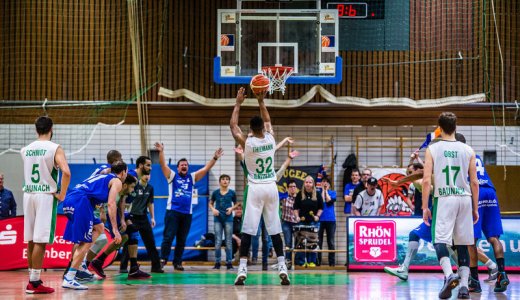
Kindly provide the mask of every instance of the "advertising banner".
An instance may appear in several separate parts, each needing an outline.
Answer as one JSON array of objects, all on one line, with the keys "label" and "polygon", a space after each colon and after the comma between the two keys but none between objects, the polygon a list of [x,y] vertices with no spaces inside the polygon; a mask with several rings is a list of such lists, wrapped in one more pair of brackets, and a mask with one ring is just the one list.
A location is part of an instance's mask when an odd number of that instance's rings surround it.
[{"label": "advertising banner", "polygon": [[[348,256],[348,270],[367,270],[372,269],[381,270],[386,266],[396,266],[404,261],[408,245],[409,233],[423,222],[421,218],[407,217],[349,217],[347,225],[348,238],[347,242]],[[504,234],[499,237],[504,249],[504,256],[508,270],[520,270],[520,234],[517,230],[520,226],[520,218],[502,218]],[[417,270],[440,270],[434,247],[431,243],[420,240],[417,255],[411,263],[410,269]],[[476,245],[489,257],[495,261],[492,246],[484,239],[480,239]],[[487,268],[480,263],[479,268],[483,270]]]},{"label": "advertising banner", "polygon": [[[19,269],[28,267],[27,256],[27,243],[24,243],[24,219],[22,215],[17,217],[0,220],[0,271],[7,270]],[[71,257],[71,253],[73,245],[72,243],[63,239],[63,235],[67,221],[67,218],[63,215],[58,215],[57,218],[55,235],[53,243],[47,245],[45,252],[43,264],[43,268],[66,268]],[[110,264],[116,256],[115,252],[106,259],[106,265]],[[108,243],[112,240],[111,236],[107,235]]]}]

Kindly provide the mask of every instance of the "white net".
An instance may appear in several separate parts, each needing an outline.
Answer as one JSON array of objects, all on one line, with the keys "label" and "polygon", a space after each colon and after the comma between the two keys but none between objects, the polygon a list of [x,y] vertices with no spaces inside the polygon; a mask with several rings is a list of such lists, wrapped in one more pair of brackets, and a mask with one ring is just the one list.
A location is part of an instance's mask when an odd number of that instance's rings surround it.
[{"label": "white net", "polygon": [[268,90],[271,95],[275,91],[279,91],[283,94],[285,94],[285,90],[286,86],[285,84],[287,80],[293,73],[293,67],[286,67],[279,65],[275,66],[268,66],[262,68],[262,73],[270,79],[269,89]]}]

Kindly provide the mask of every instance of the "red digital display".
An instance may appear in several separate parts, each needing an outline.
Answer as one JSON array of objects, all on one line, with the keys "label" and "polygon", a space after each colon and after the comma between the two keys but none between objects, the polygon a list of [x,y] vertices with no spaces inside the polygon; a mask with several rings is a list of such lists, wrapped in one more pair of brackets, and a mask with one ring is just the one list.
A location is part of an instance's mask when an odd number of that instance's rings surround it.
[{"label": "red digital display", "polygon": [[330,1],[326,1],[326,9],[338,9],[338,17],[344,19],[384,19],[384,10],[385,0],[373,0],[357,1],[346,1],[340,2]]}]

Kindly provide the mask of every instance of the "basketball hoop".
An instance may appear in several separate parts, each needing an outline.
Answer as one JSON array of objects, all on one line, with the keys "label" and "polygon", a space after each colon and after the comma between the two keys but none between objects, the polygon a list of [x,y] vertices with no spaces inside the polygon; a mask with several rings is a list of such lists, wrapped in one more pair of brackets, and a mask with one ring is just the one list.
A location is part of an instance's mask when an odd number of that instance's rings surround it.
[{"label": "basketball hoop", "polygon": [[293,74],[293,69],[294,68],[280,65],[276,65],[274,66],[270,66],[262,67],[262,73],[270,79],[269,92],[271,95],[275,91],[280,91],[283,95],[285,92],[285,83],[288,78]]}]

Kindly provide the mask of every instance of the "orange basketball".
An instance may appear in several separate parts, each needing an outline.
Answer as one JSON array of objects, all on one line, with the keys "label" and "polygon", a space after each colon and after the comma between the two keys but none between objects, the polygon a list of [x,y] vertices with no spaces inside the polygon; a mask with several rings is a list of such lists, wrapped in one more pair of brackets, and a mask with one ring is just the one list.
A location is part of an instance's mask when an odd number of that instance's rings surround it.
[{"label": "orange basketball", "polygon": [[250,86],[252,90],[255,94],[261,93],[266,91],[269,89],[270,81],[266,76],[262,74],[258,74],[258,75],[253,76],[252,80],[251,78]]},{"label": "orange basketball", "polygon": [[222,46],[228,46],[230,41],[228,36],[224,34],[222,34],[220,40],[221,47]]},{"label": "orange basketball", "polygon": [[330,38],[327,36],[322,36],[321,39],[322,47],[329,47],[330,45]]}]

